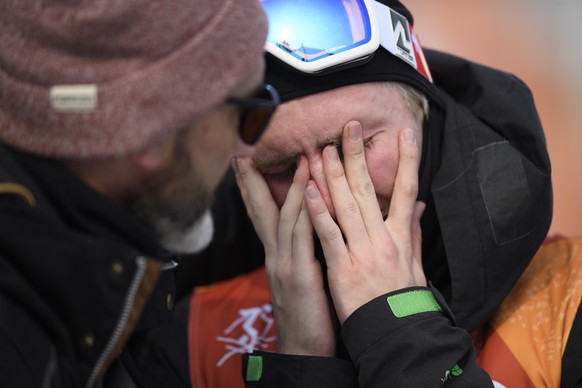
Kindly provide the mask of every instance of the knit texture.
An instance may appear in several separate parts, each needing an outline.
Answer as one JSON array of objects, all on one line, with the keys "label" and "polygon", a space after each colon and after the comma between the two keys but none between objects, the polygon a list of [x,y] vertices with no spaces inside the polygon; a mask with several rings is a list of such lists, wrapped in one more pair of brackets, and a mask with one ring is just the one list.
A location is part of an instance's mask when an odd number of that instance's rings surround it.
[{"label": "knit texture", "polygon": [[[0,3],[0,141],[31,153],[54,157],[105,157],[133,153],[162,138],[191,124],[195,119],[226,98],[238,84],[249,75],[261,53],[267,32],[267,21],[259,2],[255,0],[199,0],[195,1],[133,0],[5,0]],[[50,93],[63,85],[96,85],[96,108],[82,111],[58,110],[51,104]]]}]

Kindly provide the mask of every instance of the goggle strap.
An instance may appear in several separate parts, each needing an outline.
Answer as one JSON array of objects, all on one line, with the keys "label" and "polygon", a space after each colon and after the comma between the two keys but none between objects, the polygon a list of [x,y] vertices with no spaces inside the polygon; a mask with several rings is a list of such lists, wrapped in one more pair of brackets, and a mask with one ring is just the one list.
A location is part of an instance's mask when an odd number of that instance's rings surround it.
[{"label": "goggle strap", "polygon": [[433,84],[433,79],[423,51],[422,46],[418,37],[411,25],[411,30],[413,38],[413,45],[415,52],[416,59],[417,65],[417,71],[430,81]]},{"label": "goggle strap", "polygon": [[429,69],[421,46],[418,38],[412,27],[408,21],[404,16],[387,6],[376,1],[373,1],[379,26],[380,38],[380,44],[392,54],[407,63],[432,83],[432,77]]}]

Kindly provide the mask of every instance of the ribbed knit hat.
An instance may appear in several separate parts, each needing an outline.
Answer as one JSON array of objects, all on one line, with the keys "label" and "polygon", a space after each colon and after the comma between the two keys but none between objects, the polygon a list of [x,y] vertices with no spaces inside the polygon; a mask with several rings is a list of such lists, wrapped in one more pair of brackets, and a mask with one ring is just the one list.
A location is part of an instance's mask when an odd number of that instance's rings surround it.
[{"label": "ribbed knit hat", "polygon": [[249,75],[261,53],[267,32],[266,18],[258,0],[4,0],[0,4],[0,141],[30,153],[54,157],[102,157],[128,154],[139,150],[169,134],[190,124],[200,115],[222,101]]}]

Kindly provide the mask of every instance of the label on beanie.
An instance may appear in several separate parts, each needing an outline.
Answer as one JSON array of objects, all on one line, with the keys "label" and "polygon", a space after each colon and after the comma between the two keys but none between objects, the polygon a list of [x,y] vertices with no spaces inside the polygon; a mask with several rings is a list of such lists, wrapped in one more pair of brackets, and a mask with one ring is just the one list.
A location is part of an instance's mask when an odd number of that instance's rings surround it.
[{"label": "label on beanie", "polygon": [[50,99],[51,105],[54,110],[65,112],[86,112],[95,110],[97,106],[97,85],[93,84],[84,84],[82,85],[56,85],[51,88],[50,95]]}]

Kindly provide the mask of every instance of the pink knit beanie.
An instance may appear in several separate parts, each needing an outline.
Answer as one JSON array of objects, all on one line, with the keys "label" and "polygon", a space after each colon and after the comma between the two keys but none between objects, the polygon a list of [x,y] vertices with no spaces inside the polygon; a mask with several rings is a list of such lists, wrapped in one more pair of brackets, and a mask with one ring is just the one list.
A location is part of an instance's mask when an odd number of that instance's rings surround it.
[{"label": "pink knit beanie", "polygon": [[123,155],[137,151],[173,132],[189,125],[200,115],[225,99],[250,73],[263,48],[267,31],[266,17],[258,0],[2,0],[0,4],[0,141],[31,153],[53,157],[68,157],[81,158]]}]

